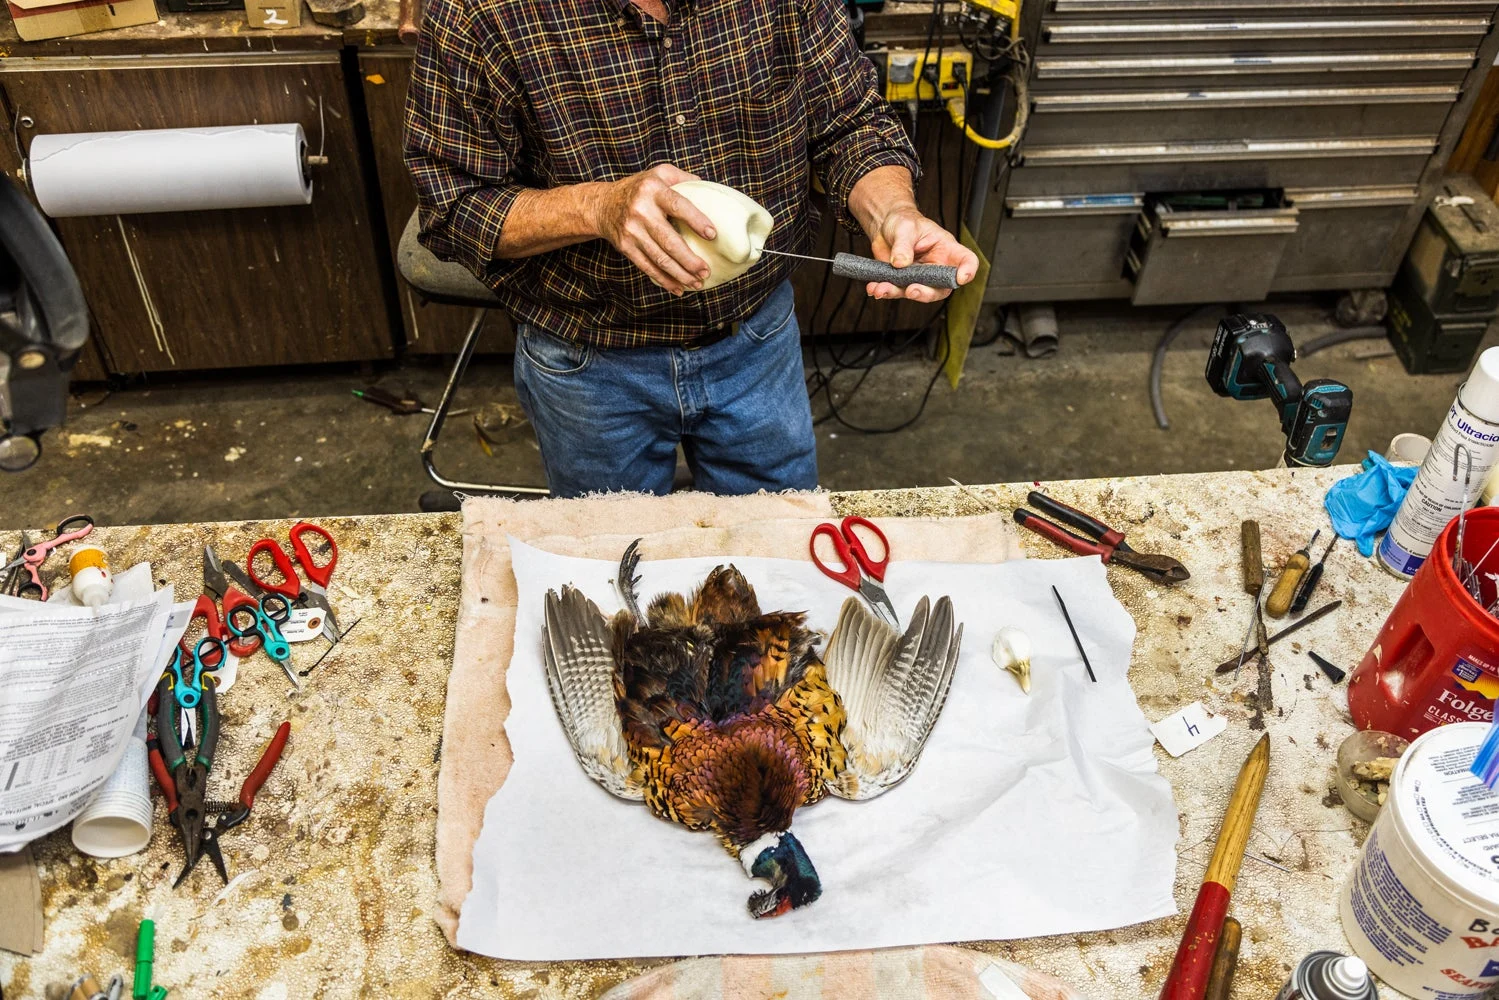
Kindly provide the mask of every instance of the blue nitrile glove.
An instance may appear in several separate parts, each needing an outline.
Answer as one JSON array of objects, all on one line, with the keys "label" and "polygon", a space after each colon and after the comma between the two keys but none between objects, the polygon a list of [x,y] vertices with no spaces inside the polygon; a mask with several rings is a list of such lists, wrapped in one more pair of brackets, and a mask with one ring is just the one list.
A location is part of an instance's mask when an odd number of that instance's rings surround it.
[{"label": "blue nitrile glove", "polygon": [[1415,466],[1395,467],[1380,454],[1370,451],[1363,465],[1364,471],[1335,483],[1326,494],[1325,505],[1335,530],[1340,537],[1355,540],[1362,555],[1369,558],[1374,552],[1376,536],[1389,527],[1401,505],[1418,471]]}]

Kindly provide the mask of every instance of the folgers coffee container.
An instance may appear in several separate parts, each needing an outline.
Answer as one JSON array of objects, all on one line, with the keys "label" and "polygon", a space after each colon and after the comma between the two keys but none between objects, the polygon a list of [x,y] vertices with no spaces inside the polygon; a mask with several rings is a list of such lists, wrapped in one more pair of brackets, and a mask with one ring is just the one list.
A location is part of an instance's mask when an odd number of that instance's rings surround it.
[{"label": "folgers coffee container", "polygon": [[[1499,620],[1487,613],[1459,583],[1452,564],[1457,528],[1456,518],[1438,535],[1431,558],[1426,559],[1396,604],[1376,640],[1349,678],[1348,707],[1358,729],[1388,731],[1409,739],[1438,726],[1456,722],[1491,722],[1499,689]],[[1482,507],[1467,513],[1464,552],[1472,561],[1481,558],[1499,538],[1499,507]],[[1499,559],[1492,559],[1484,568],[1499,568]]]},{"label": "folgers coffee container", "polygon": [[1490,727],[1486,724],[1465,723],[1436,728],[1415,741],[1401,758],[1392,775],[1390,795],[1373,826],[1359,862],[1339,901],[1343,928],[1354,952],[1381,981],[1412,997],[1434,1000],[1464,1000],[1481,994],[1499,979],[1499,794],[1468,772]]},{"label": "folgers coffee container", "polygon": [[1376,988],[1369,974],[1366,963],[1357,957],[1346,956],[1334,951],[1314,951],[1302,960],[1278,995],[1275,1000],[1377,1000]]}]

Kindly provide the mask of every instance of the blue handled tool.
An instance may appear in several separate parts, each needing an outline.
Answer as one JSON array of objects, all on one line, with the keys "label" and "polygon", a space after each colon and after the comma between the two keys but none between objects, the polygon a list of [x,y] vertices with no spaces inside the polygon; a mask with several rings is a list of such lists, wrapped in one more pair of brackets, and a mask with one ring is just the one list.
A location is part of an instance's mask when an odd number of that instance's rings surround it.
[{"label": "blue handled tool", "polygon": [[257,602],[238,606],[226,615],[226,625],[237,637],[259,636],[265,653],[275,662],[279,664],[294,686],[301,687],[295,672],[290,666],[290,647],[279,627],[290,619],[290,601],[281,594],[269,592],[263,594]]}]

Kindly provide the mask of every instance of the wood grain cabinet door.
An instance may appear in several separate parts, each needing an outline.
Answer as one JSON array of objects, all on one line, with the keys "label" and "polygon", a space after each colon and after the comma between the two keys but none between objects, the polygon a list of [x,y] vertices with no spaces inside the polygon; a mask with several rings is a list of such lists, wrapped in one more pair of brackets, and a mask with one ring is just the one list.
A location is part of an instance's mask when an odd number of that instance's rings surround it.
[{"label": "wood grain cabinet door", "polygon": [[[393,253],[416,204],[415,191],[403,157],[404,108],[413,62],[411,48],[393,47],[362,50],[359,55],[359,66],[389,242]],[[471,308],[422,302],[418,294],[397,275],[397,285],[408,353],[417,354],[450,354],[458,352],[472,317]],[[513,326],[501,310],[492,310],[478,348],[480,353],[512,352],[514,348]]]},{"label": "wood grain cabinet door", "polygon": [[226,56],[14,59],[0,60],[0,84],[14,113],[34,123],[20,133],[23,144],[38,134],[296,122],[303,126],[311,153],[321,148],[330,164],[315,170],[312,204],[305,206],[58,219],[56,225],[80,278],[108,366],[117,373],[168,371],[381,359],[395,353],[391,322],[344,77],[336,51]]}]

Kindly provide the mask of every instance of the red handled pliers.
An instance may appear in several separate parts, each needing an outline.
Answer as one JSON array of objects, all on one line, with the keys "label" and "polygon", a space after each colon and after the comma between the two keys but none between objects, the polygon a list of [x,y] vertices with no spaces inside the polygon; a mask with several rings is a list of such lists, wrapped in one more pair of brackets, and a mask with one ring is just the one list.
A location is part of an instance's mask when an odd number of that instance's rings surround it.
[{"label": "red handled pliers", "polygon": [[1013,519],[1022,526],[1081,555],[1099,555],[1104,563],[1116,563],[1136,571],[1155,581],[1168,584],[1186,581],[1191,575],[1180,561],[1170,556],[1137,552],[1127,544],[1122,533],[1078,510],[1036,491],[1028,493],[1028,503],[1051,517],[1085,533],[1090,537],[1079,535],[1025,508],[1016,509]]}]

